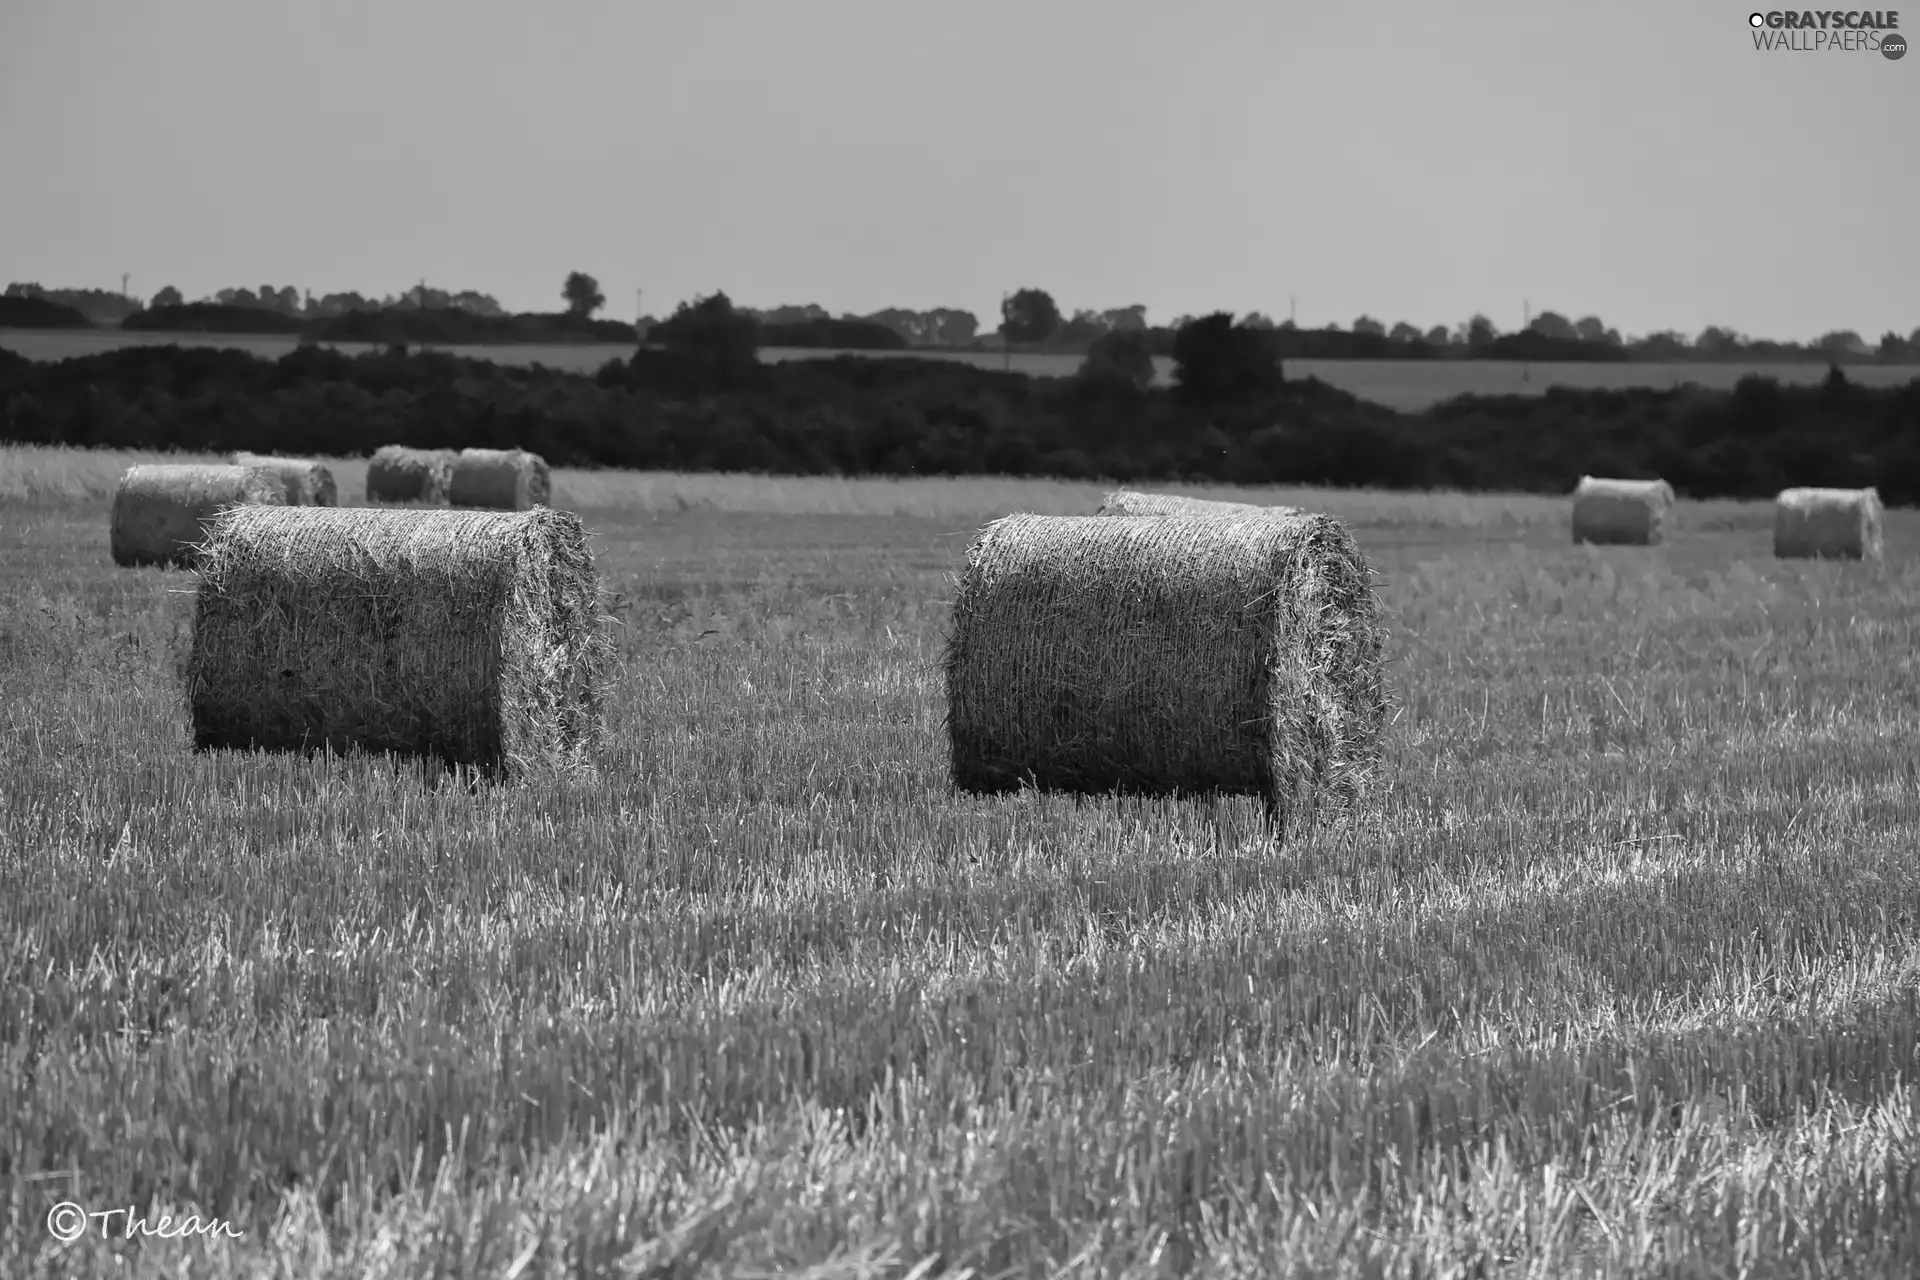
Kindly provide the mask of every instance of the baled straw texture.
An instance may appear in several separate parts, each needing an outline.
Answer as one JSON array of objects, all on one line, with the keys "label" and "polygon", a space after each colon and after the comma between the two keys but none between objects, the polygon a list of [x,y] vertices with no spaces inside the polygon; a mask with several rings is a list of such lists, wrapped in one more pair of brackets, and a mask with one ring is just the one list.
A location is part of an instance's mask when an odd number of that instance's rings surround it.
[{"label": "baled straw texture", "polygon": [[543,458],[524,450],[476,449],[463,449],[456,459],[449,489],[449,500],[453,506],[523,510],[536,505],[548,505],[550,494],[550,472]]},{"label": "baled straw texture", "polygon": [[1884,512],[1876,487],[1860,489],[1792,488],[1782,491],[1775,502],[1774,553],[1779,558],[1832,558],[1877,560],[1882,559]]},{"label": "baled straw texture", "polygon": [[1255,515],[1282,516],[1296,513],[1296,509],[1282,506],[1266,506],[1142,492],[1121,489],[1108,493],[1095,515],[1106,516],[1214,515]]},{"label": "baled straw texture", "polygon": [[1302,513],[1284,517],[1171,516],[1149,519],[1015,515],[987,525],[972,545],[960,583],[945,660],[953,780],[962,790],[991,793],[1021,786],[1084,792],[1256,794],[1264,798],[1281,828],[1322,803],[1354,801],[1377,762],[1386,707],[1380,630],[1370,568],[1345,527],[1326,516]]},{"label": "baled straw texture", "polygon": [[1597,478],[1583,475],[1572,496],[1572,531],[1574,543],[1653,545],[1665,541],[1667,523],[1676,499],[1671,486],[1664,480],[1647,481]]},{"label": "baled straw texture", "polygon": [[314,460],[239,452],[231,459],[235,465],[254,467],[268,470],[279,476],[286,488],[286,505],[337,506],[337,485],[330,469]]},{"label": "baled straw texture", "polygon": [[129,467],[116,486],[110,520],[110,552],[116,565],[192,565],[213,519],[222,508],[235,503],[281,505],[286,502],[286,488],[280,477],[266,470],[232,465],[184,464],[142,464]]},{"label": "baled straw texture", "polygon": [[453,450],[424,450],[389,444],[377,450],[370,461],[366,483],[367,501],[398,502],[424,501],[434,503],[446,503],[454,464],[459,454]]},{"label": "baled straw texture", "polygon": [[602,627],[597,575],[581,524],[573,514],[545,509],[520,514],[367,508],[240,508],[216,521],[198,595],[186,685],[197,747],[362,750],[423,755],[506,774],[586,766],[599,739],[604,683],[611,650]]}]

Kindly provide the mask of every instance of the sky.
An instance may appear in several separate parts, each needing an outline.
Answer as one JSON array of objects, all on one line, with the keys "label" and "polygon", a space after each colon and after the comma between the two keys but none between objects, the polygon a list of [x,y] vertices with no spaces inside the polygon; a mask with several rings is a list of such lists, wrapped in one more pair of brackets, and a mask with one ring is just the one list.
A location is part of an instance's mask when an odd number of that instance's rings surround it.
[{"label": "sky", "polygon": [[[966,307],[992,329],[1005,294],[1043,287],[1065,312],[1145,304],[1151,322],[1221,310],[1348,326],[1361,314],[1428,327],[1486,313],[1503,332],[1543,309],[1599,317],[1628,334],[1720,324],[1754,337],[1808,339],[1831,329],[1908,333],[1920,324],[1920,173],[1912,146],[1920,120],[1920,51],[1894,62],[1868,50],[1756,51],[1746,4],[1687,0],[1396,0],[1308,4],[1279,0],[541,0],[0,0],[0,279],[153,293],[169,283],[191,298],[242,285],[390,295],[419,283],[490,293],[512,310],[557,310],[568,271],[593,274],[619,319],[720,290],[744,306],[815,302],[835,312]],[[1900,26],[1920,35],[1920,1]]]}]

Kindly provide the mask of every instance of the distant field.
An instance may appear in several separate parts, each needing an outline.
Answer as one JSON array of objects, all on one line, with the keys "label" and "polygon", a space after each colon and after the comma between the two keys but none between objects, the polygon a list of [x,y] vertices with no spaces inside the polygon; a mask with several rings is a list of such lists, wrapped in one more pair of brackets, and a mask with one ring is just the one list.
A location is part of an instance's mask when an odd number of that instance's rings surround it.
[{"label": "distant field", "polygon": [[[1288,377],[1314,377],[1373,402],[1404,411],[1418,411],[1459,394],[1538,394],[1555,385],[1589,388],[1669,387],[1690,383],[1725,390],[1748,373],[1758,372],[1791,384],[1813,385],[1827,375],[1826,363],[1784,364],[1652,363],[1619,364],[1470,361],[1347,361],[1295,360],[1284,363]],[[292,349],[296,340],[288,336],[133,333],[106,330],[77,331],[0,330],[0,345],[35,359],[63,359],[133,345],[169,344],[232,347],[274,359]],[[578,372],[593,372],[612,359],[623,359],[629,348],[612,343],[564,345],[511,344],[444,347],[451,353],[509,364],[538,364]],[[1014,354],[1010,360],[998,352],[921,349],[902,354],[1051,377],[1070,376],[1082,358],[1071,354]],[[1859,384],[1875,386],[1899,385],[1920,377],[1920,365],[1853,365],[1846,375]],[[849,354],[885,358],[875,353],[765,347],[760,356],[769,362]],[[1154,360],[1161,385],[1171,385],[1173,361],[1164,357]],[[352,354],[372,349],[375,344],[329,344]]]},{"label": "distant field", "polygon": [[[1911,748],[1920,713],[1920,514],[1890,512],[1884,566],[1774,560],[1767,503],[1683,503],[1666,547],[1571,547],[1564,499],[1535,496],[1206,489],[1342,515],[1381,574],[1396,712],[1368,811],[1270,844],[1250,803],[956,794],[949,785],[941,660],[954,572],[979,521],[1014,510],[1090,511],[1098,485],[982,478],[896,481],[555,471],[556,502],[582,512],[617,620],[618,669],[599,779],[555,789],[446,787],[371,760],[192,752],[175,663],[190,635],[193,573],[114,569],[107,557],[108,493],[132,453],[0,446],[0,1150],[0,1275],[421,1280],[431,1276],[886,1277],[1913,1275],[1920,1252],[1920,795]],[[46,1225],[57,1204],[229,1222],[231,1239],[124,1238],[117,1218],[63,1246]],[[340,462],[342,500],[360,502],[365,463]]]}]

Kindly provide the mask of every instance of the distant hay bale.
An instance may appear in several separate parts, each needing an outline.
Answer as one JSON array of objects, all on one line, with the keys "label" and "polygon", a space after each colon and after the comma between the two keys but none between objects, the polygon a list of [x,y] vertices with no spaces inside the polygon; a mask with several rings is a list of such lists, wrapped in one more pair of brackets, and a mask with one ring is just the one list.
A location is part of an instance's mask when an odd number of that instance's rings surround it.
[{"label": "distant hay bale", "polygon": [[1343,525],[1323,515],[1300,513],[1285,517],[1170,516],[1156,519],[1014,515],[985,526],[967,553],[945,657],[952,776],[957,788],[987,794],[1021,786],[1085,792],[1255,794],[1265,799],[1280,826],[1323,803],[1357,799],[1378,758],[1386,706],[1380,629],[1370,567]]},{"label": "distant hay bale", "polygon": [[1830,558],[1877,560],[1882,559],[1884,512],[1876,487],[1861,489],[1792,488],[1782,491],[1775,502],[1774,553],[1779,558]]},{"label": "distant hay bale", "polygon": [[199,748],[367,750],[425,756],[501,774],[585,765],[599,739],[604,680],[611,650],[602,628],[597,573],[578,517],[546,508],[513,514],[439,510],[241,507],[215,521],[196,602],[187,684],[195,741]]},{"label": "distant hay bale", "polygon": [[1223,515],[1287,515],[1296,513],[1295,508],[1220,501],[1120,489],[1108,494],[1095,514],[1102,516]]},{"label": "distant hay bale", "polygon": [[255,467],[271,471],[281,478],[287,489],[287,505],[337,506],[337,486],[330,469],[318,462],[308,459],[255,454],[243,451],[233,455],[232,462],[236,465]]},{"label": "distant hay bale", "polygon": [[110,520],[110,552],[116,565],[192,565],[216,513],[232,504],[285,505],[287,487],[279,476],[267,470],[235,465],[179,464],[144,464],[128,467],[115,488]]},{"label": "distant hay bale", "polygon": [[1574,543],[1652,545],[1664,542],[1667,522],[1676,499],[1672,487],[1664,480],[1647,481],[1597,478],[1583,475],[1572,496],[1572,530]]},{"label": "distant hay bale", "polygon": [[446,503],[457,450],[428,450],[388,444],[377,450],[369,463],[366,485],[367,501]]},{"label": "distant hay bale", "polygon": [[550,505],[550,471],[543,457],[525,450],[463,449],[456,459],[449,488],[449,500],[453,506],[521,510],[537,505]]}]

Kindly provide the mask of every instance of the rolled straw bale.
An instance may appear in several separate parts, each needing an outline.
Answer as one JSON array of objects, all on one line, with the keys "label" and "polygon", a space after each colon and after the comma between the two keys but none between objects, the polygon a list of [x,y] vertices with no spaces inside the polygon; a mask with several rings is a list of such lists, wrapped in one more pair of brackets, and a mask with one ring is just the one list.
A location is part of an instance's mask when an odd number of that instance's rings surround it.
[{"label": "rolled straw bale", "polygon": [[1045,790],[1257,794],[1281,826],[1325,801],[1352,801],[1377,762],[1385,709],[1381,635],[1370,567],[1343,525],[1321,514],[1168,517],[1146,519],[1014,515],[985,526],[972,545],[960,583],[945,660],[952,776],[959,789],[990,794],[1030,783]]},{"label": "rolled straw bale", "polygon": [[1649,545],[1662,543],[1676,495],[1665,480],[1648,481],[1598,478],[1583,475],[1572,496],[1572,530],[1574,543]]},{"label": "rolled straw bale", "polygon": [[546,463],[539,455],[523,450],[474,449],[463,449],[456,459],[449,489],[449,500],[453,506],[523,510],[535,505],[547,505],[550,497],[550,473]]},{"label": "rolled straw bale", "polygon": [[117,566],[170,564],[184,566],[192,564],[216,514],[230,504],[285,505],[286,487],[278,475],[263,469],[230,465],[184,464],[142,464],[129,467],[116,486],[110,520],[110,552]]},{"label": "rolled straw bale", "polygon": [[282,479],[287,491],[286,505],[337,506],[337,486],[330,469],[319,463],[309,459],[253,454],[245,451],[234,454],[232,460],[235,465],[256,467],[272,471]]},{"label": "rolled straw bale", "polygon": [[1861,489],[1792,488],[1782,491],[1776,499],[1774,534],[1775,556],[1783,558],[1833,558],[1879,560],[1882,556],[1884,512],[1876,487]]},{"label": "rolled straw bale", "polygon": [[596,569],[577,515],[545,508],[522,513],[377,508],[243,507],[224,514],[214,525],[196,602],[187,684],[196,746],[203,748],[358,749],[420,755],[500,773],[587,764],[600,733],[604,681],[611,650],[602,629]]},{"label": "rolled straw bale", "polygon": [[453,450],[429,450],[390,445],[379,448],[371,459],[367,473],[366,496],[368,501],[402,502],[422,501],[446,503],[454,463],[459,454]]},{"label": "rolled straw bale", "polygon": [[1266,506],[1133,491],[1122,489],[1108,494],[1095,514],[1105,516],[1212,515],[1293,515],[1296,509],[1282,506]]}]

